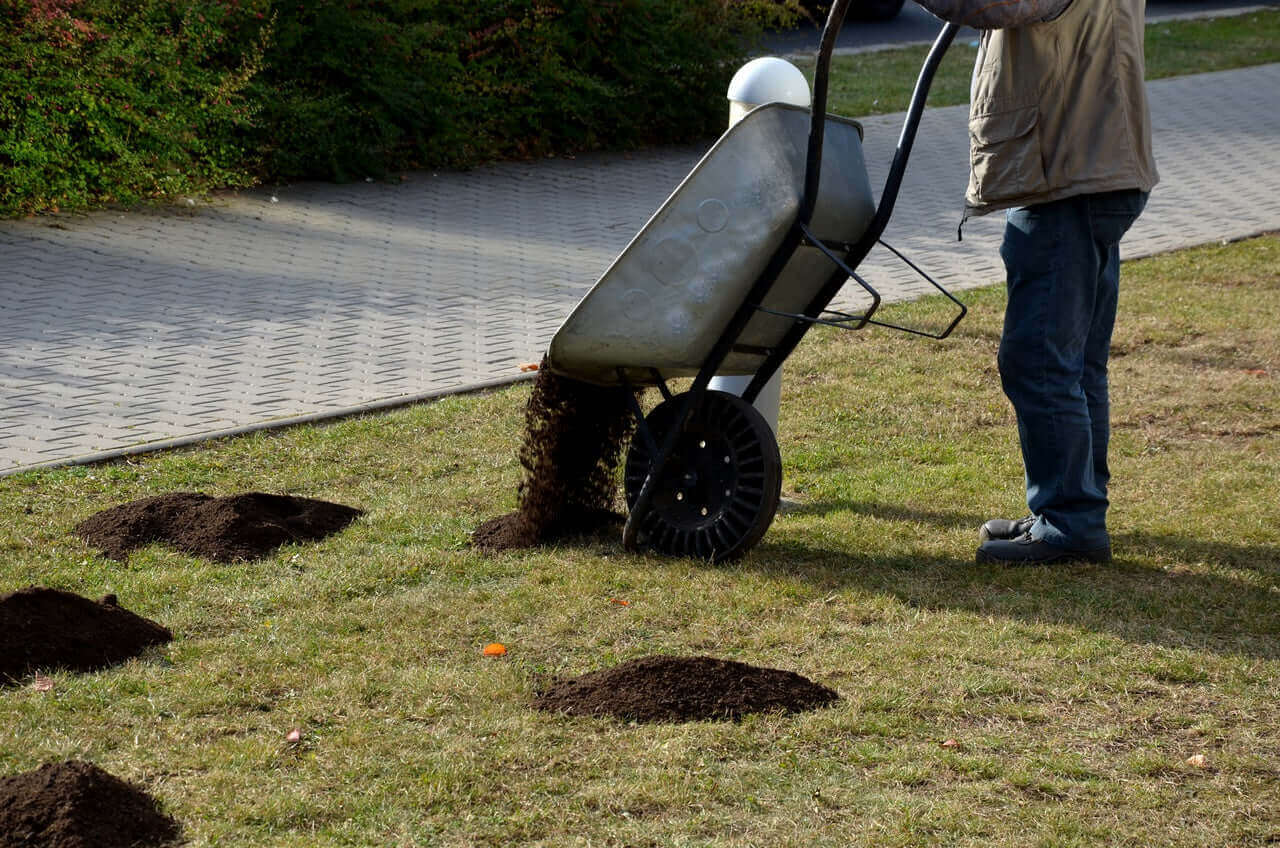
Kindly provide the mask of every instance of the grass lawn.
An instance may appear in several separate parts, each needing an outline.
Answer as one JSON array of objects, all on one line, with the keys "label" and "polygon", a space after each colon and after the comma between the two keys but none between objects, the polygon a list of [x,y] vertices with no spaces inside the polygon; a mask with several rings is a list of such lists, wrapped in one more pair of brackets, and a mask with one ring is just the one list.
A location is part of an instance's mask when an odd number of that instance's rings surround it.
[{"label": "grass lawn", "polygon": [[[624,553],[613,537],[487,558],[468,549],[467,534],[480,520],[513,507],[524,385],[331,424],[261,434],[105,465],[31,473],[0,479],[0,592],[40,583],[95,597],[114,591],[123,605],[173,628],[175,642],[115,669],[87,675],[56,673],[49,693],[26,685],[0,690],[0,775],[75,756],[145,785],[184,825],[193,846],[467,845],[1260,846],[1280,842],[1280,333],[1280,238],[1268,237],[1127,263],[1114,350],[1113,565],[1019,569],[974,565],[975,529],[985,517],[1023,514],[1014,424],[994,371],[1003,289],[967,293],[972,315],[941,344],[882,331],[814,331],[786,367],[781,439],[786,493],[800,501],[745,560],[727,567]],[[708,655],[794,670],[840,691],[839,705],[800,716],[658,726],[546,715],[527,706],[541,682],[661,652]],[[222,566],[152,546],[120,564],[102,558],[69,533],[81,518],[127,500],[186,488],[224,495],[254,489],[333,499],[368,511],[341,535],[256,562]],[[906,319],[935,309],[928,302],[894,307]],[[480,655],[491,640],[508,645],[506,658]]]},{"label": "grass lawn", "polygon": [[[1160,22],[1146,26],[1146,71],[1148,80],[1197,73],[1234,69],[1280,61],[1280,8],[1215,19]],[[905,111],[928,47],[918,46],[905,48],[833,57],[829,88],[829,112],[850,117]],[[947,106],[968,103],[970,79],[976,54],[976,43],[957,41],[948,49],[932,84],[928,102],[930,106]],[[812,62],[797,62],[812,82]]]}]

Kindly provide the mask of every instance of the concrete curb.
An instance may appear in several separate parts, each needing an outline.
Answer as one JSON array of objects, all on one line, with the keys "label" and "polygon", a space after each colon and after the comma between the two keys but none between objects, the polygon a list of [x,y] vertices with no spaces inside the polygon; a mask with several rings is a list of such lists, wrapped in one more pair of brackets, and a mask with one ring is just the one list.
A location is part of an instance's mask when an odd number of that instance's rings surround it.
[{"label": "concrete curb", "polygon": [[534,378],[537,373],[530,373],[416,394],[384,399],[342,408],[277,419],[229,428],[204,432],[46,462],[0,470],[0,478],[40,470],[102,463],[117,459],[178,448],[218,439],[239,436],[265,430],[284,429],[295,426],[337,420],[375,412],[387,411],[449,396],[475,393],[511,385]]}]

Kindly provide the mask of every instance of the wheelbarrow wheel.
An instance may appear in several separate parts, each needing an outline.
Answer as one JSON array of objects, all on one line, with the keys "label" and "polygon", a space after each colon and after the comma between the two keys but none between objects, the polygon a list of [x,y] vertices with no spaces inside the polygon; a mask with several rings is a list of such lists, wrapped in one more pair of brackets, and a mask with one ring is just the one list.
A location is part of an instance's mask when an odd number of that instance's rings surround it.
[{"label": "wheelbarrow wheel", "polygon": [[[688,420],[671,456],[658,477],[648,511],[639,518],[640,542],[665,554],[727,561],[743,555],[763,537],[778,509],[781,485],[781,461],[777,443],[769,424],[753,406],[735,395],[707,390],[701,408]],[[633,509],[655,460],[645,439],[634,438],[628,451],[624,475],[624,490],[629,510]],[[644,419],[656,444],[662,445],[678,418],[688,393],[667,399]]]}]

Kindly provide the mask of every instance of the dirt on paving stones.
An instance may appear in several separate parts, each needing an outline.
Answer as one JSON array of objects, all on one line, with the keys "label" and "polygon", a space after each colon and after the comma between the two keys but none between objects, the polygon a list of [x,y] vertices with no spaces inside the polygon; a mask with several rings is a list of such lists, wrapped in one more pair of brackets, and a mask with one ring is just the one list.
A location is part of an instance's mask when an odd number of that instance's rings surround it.
[{"label": "dirt on paving stones", "polygon": [[574,715],[611,716],[637,722],[675,722],[705,720],[734,720],[752,712],[799,712],[826,706],[840,699],[838,693],[793,672],[753,666],[739,662],[705,657],[649,656],[623,663],[619,666],[560,681],[535,696],[533,704],[537,709]]},{"label": "dirt on paving stones", "polygon": [[172,641],[172,634],[169,630],[120,606],[113,594],[96,601],[65,591],[35,586],[0,596],[0,685],[16,682],[23,676],[38,669],[65,669],[78,672],[95,670],[122,662],[141,653],[147,647]]},{"label": "dirt on paving stones", "polygon": [[153,798],[142,790],[87,762],[72,760],[54,764],[46,764],[32,771],[0,778],[0,848],[150,848],[174,843],[180,835],[180,825],[162,812]]},{"label": "dirt on paving stones", "polygon": [[322,500],[254,492],[218,497],[192,492],[176,492],[122,504],[91,516],[74,527],[77,535],[112,559],[125,560],[133,549],[159,541],[186,553],[222,562],[259,559],[285,543],[317,541],[346,527],[363,512],[359,509]]},{"label": "dirt on paving stones", "polygon": [[472,546],[488,552],[530,547],[568,536],[587,534],[623,520],[613,507],[617,487],[615,473],[623,447],[635,426],[628,389],[588,384],[551,373],[543,359],[525,413],[525,434],[518,456],[525,473],[518,489],[518,506],[515,511],[486,520],[472,532]]}]

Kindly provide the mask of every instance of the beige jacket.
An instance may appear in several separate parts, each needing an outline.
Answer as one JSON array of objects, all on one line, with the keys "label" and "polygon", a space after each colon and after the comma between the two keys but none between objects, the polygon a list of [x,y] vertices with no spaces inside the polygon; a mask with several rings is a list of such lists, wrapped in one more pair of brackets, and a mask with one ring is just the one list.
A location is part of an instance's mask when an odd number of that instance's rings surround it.
[{"label": "beige jacket", "polygon": [[1076,0],[1054,20],[1011,29],[983,31],[972,83],[970,111],[971,172],[966,197],[967,214],[979,214],[1010,207],[1032,205],[1082,194],[1137,188],[1148,192],[1159,180],[1152,152],[1150,119],[1144,84],[1144,0]]}]

